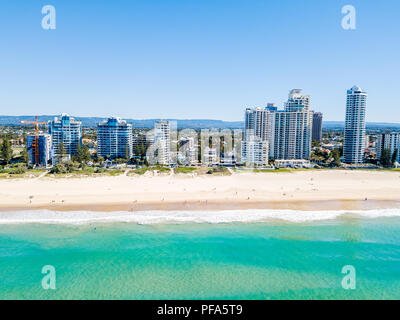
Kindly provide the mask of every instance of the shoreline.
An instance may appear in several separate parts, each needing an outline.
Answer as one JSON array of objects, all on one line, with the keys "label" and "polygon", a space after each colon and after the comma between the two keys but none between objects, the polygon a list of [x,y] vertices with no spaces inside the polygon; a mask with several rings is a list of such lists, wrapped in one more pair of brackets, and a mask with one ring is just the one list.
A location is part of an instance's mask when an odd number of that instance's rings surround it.
[{"label": "shoreline", "polygon": [[81,204],[58,204],[30,206],[4,206],[0,207],[0,212],[39,211],[43,210],[65,212],[76,211],[99,212],[134,212],[157,211],[215,211],[248,210],[282,210],[305,211],[335,211],[346,210],[350,211],[361,210],[390,209],[400,208],[400,201],[389,200],[316,200],[314,201],[292,201],[282,202],[278,201],[272,202],[218,202],[214,201],[204,202],[189,202],[184,203],[180,202],[160,202],[136,204],[124,203],[90,204],[91,203]]}]

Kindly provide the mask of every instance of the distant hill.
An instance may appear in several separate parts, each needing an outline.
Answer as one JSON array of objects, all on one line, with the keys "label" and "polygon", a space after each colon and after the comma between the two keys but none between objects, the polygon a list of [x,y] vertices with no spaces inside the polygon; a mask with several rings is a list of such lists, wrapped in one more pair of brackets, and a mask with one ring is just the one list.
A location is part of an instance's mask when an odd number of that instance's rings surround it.
[{"label": "distant hill", "polygon": [[[199,119],[191,120],[187,120],[165,119],[172,121],[177,121],[178,127],[179,128],[208,129],[213,128],[220,128],[224,129],[227,128],[232,129],[243,128],[243,122],[240,121],[236,122],[232,122],[219,120]],[[0,125],[19,125],[21,121],[30,121],[34,120],[34,116],[0,116]],[[159,119],[136,120],[136,119],[123,119],[127,121],[132,124],[134,128],[150,128],[154,127],[154,123]],[[73,117],[77,120],[82,121],[82,125],[86,127],[95,127],[98,123],[103,121],[108,118],[96,117]],[[46,122],[50,120],[54,119],[55,115],[43,115],[38,117],[38,121],[42,122]]]},{"label": "distant hill", "polygon": [[[367,129],[370,130],[394,130],[399,131],[400,129],[400,123],[389,123],[381,122],[383,123],[375,122],[368,122],[367,125]],[[344,122],[340,121],[324,121],[323,123],[323,127],[324,129],[337,130],[343,130],[344,128]]]},{"label": "distant hill", "polygon": [[[166,119],[172,121],[177,121],[178,128],[209,129],[213,128],[228,129],[242,129],[244,125],[244,121],[234,121],[232,122],[228,121],[204,119],[186,119],[188,120]],[[21,120],[29,121],[34,120],[34,116],[0,116],[0,125],[19,125]],[[372,130],[393,130],[400,131],[400,123],[383,123],[369,122],[367,125],[367,129]],[[159,119],[136,120],[138,119],[124,119],[132,124],[134,128],[150,128],[154,127],[154,123]],[[95,127],[100,122],[104,121],[107,118],[97,117],[75,117],[76,120],[82,121],[82,125],[86,127]],[[338,121],[324,121],[323,125],[324,129],[335,130],[343,130],[344,126],[344,122]],[[53,119],[55,115],[43,115],[38,117],[39,122],[46,122]]]}]

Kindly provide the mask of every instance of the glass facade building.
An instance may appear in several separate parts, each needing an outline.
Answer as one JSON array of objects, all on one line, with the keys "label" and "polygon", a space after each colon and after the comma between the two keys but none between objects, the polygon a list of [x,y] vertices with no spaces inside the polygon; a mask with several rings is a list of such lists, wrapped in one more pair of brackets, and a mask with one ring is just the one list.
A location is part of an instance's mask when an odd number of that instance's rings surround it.
[{"label": "glass facade building", "polygon": [[[81,122],[77,121],[73,118],[66,114],[62,114],[60,118],[56,117],[53,121],[49,121],[49,134],[51,135],[52,143],[53,160],[53,164],[58,161],[53,158],[60,156],[69,156],[76,155],[78,150],[78,146],[81,145],[82,133]],[[61,142],[64,147],[65,153],[64,155],[60,155],[59,149]]]},{"label": "glass facade building", "polygon": [[120,158],[126,158],[131,159],[133,156],[133,142],[132,125],[123,120],[119,118],[113,117],[99,124],[97,130],[97,150],[98,156],[105,158],[113,159]]}]

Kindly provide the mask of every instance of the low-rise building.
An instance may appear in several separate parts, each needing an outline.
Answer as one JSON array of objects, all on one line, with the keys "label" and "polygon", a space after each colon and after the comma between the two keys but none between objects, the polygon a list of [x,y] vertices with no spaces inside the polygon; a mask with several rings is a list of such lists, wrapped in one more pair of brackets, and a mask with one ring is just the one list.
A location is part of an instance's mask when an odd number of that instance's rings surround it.
[{"label": "low-rise building", "polygon": [[268,165],[268,141],[263,140],[257,137],[251,136],[244,141],[242,141],[241,148],[242,148],[241,153],[241,162],[249,167],[260,166],[264,166]]},{"label": "low-rise building", "polygon": [[299,159],[288,159],[286,160],[275,160],[275,166],[279,168],[310,168],[311,166],[311,164],[309,160]]}]

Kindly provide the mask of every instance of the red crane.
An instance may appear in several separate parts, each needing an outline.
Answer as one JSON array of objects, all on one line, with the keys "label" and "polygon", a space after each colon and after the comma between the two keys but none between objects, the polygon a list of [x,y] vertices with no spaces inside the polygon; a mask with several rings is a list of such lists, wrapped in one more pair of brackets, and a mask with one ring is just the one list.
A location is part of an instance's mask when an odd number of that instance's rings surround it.
[{"label": "red crane", "polygon": [[35,139],[32,146],[35,156],[35,164],[39,164],[40,161],[39,156],[39,125],[45,125],[48,123],[44,122],[38,122],[38,118],[36,115],[35,120],[36,121],[20,121],[20,123],[25,124],[31,124],[35,125]]}]

